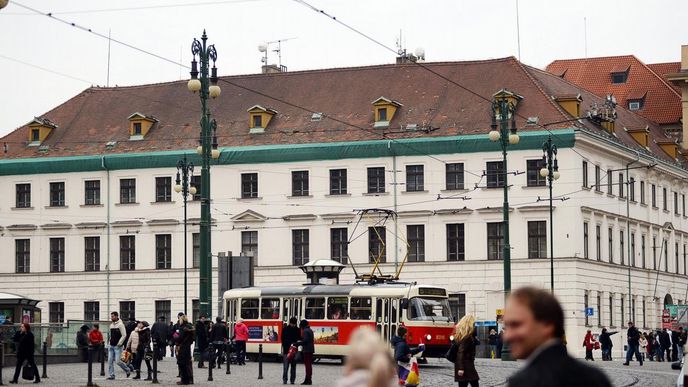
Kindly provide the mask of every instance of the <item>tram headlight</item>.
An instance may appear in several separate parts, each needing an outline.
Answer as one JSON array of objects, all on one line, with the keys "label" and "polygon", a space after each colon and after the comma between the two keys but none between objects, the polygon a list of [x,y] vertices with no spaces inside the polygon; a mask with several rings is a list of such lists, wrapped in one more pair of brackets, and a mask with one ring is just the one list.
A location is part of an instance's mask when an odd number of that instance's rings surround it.
[{"label": "tram headlight", "polygon": [[425,338],[426,338],[426,340],[430,341],[432,338],[433,337],[429,334],[427,334]]}]

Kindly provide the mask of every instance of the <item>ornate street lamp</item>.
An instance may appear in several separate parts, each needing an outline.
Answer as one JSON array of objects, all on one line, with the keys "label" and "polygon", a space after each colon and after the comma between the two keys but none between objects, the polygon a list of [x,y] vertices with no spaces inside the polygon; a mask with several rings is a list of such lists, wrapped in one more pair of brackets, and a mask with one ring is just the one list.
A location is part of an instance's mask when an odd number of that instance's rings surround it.
[{"label": "ornate street lamp", "polygon": [[[201,100],[202,114],[200,122],[201,130],[197,151],[202,158],[200,191],[201,197],[200,246],[199,300],[200,312],[208,316],[212,316],[212,265],[210,224],[211,220],[210,213],[210,160],[219,158],[220,154],[217,143],[216,126],[215,120],[211,119],[211,115],[207,106],[208,98],[217,98],[222,92],[217,84],[218,80],[216,64],[217,54],[214,45],[206,45],[207,37],[205,29],[200,41],[194,39],[191,48],[193,59],[191,63],[191,79],[187,82],[188,89],[194,93],[198,92]],[[200,75],[198,68],[197,55],[200,62]],[[212,69],[209,68],[211,59],[213,63]]]},{"label": "ornate street lamp", "polygon": [[185,157],[177,162],[177,167],[176,182],[174,189],[176,193],[181,193],[183,198],[184,216],[184,287],[184,313],[187,314],[188,302],[188,288],[187,257],[188,253],[187,242],[187,203],[189,194],[193,197],[197,192],[196,188],[190,185],[190,181],[189,176],[193,176],[194,167],[192,163],[188,162],[185,155]]},{"label": "ornate street lamp", "polygon": [[549,187],[549,211],[550,219],[549,223],[550,247],[550,275],[551,291],[554,295],[554,284],[553,241],[553,181],[559,179],[560,175],[558,170],[557,151],[557,146],[553,144],[551,136],[549,136],[547,141],[543,143],[542,147],[543,151],[542,164],[543,166],[540,171],[540,175],[547,178]]},{"label": "ornate street lamp", "polygon": [[[514,145],[518,144],[520,139],[517,132],[515,117],[515,108],[518,101],[523,98],[507,90],[502,90],[494,95],[494,99],[492,103],[492,117],[491,130],[488,135],[490,140],[494,142],[498,142],[502,150],[503,160],[503,166],[501,172],[503,176],[503,230],[504,238],[503,251],[504,291],[506,300],[511,290],[511,271],[509,225],[508,179],[507,156],[507,149],[509,145]],[[505,343],[502,353],[502,360],[506,361],[513,360],[508,343]],[[512,125],[509,128],[509,119]],[[496,124],[499,119],[499,126]]]}]

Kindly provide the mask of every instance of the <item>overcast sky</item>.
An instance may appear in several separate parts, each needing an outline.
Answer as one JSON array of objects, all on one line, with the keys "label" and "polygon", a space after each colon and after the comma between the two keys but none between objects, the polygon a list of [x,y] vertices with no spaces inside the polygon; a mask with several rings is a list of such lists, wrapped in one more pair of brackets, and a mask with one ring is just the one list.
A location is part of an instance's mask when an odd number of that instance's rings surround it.
[{"label": "overcast sky", "polygon": [[[282,44],[282,62],[291,71],[296,70],[394,63],[394,54],[292,0],[125,0],[113,1],[63,0],[59,1],[10,0],[10,4],[0,11],[0,68],[5,86],[0,90],[0,135],[7,133],[60,104],[91,85],[106,85],[107,76],[108,41],[44,16],[32,14],[15,3],[27,5],[106,35],[110,29],[112,37],[178,62],[188,63],[191,59],[190,42],[206,29],[218,52],[218,67],[221,75],[255,73],[260,71],[261,55],[256,48],[261,42],[292,38]],[[688,0],[649,1],[645,0],[599,1],[519,0],[521,59],[526,64],[543,67],[554,59],[585,57],[584,17],[587,21],[587,53],[589,57],[634,54],[646,63],[680,61],[680,44],[688,44],[688,33],[678,15],[688,15]],[[472,60],[517,55],[516,0],[306,0],[392,48],[402,30],[405,47],[411,51],[423,46],[428,61]],[[188,74],[175,65],[112,43],[110,67],[110,86],[162,82],[186,78]],[[67,75],[71,78],[35,68],[31,65]],[[165,8],[124,9],[161,6]]]}]

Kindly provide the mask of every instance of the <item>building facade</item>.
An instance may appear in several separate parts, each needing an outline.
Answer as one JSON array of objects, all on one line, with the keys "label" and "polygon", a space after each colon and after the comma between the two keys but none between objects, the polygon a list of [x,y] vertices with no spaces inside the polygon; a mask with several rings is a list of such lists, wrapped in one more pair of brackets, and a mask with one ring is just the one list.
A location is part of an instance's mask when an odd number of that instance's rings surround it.
[{"label": "building facade", "polygon": [[[228,77],[230,86],[211,108],[217,120],[222,155],[211,168],[213,283],[217,298],[217,253],[228,252],[254,255],[256,285],[303,284],[305,277],[298,266],[315,259],[328,258],[347,264],[340,282],[354,281],[354,272],[370,273],[374,256],[383,255],[382,272],[392,273],[403,264],[400,279],[447,287],[457,314],[474,313],[479,321],[492,321],[503,307],[502,210],[504,177],[508,178],[513,288],[528,285],[550,288],[548,188],[542,175],[542,145],[550,136],[558,148],[559,179],[553,183],[554,291],[565,306],[567,333],[574,345],[587,329],[621,328],[629,318],[645,329],[660,327],[663,304],[686,303],[688,228],[685,204],[686,168],[678,147],[652,141],[663,132],[653,123],[550,74],[509,59],[428,64],[472,92],[460,88],[412,64]],[[174,193],[176,162],[184,156],[196,163],[194,112],[181,82],[145,86],[89,90],[0,140],[10,145],[0,162],[1,234],[0,289],[42,301],[42,322],[105,319],[113,309],[146,321],[183,310],[184,239],[181,195]],[[508,171],[503,170],[501,149],[489,140],[491,97],[506,89],[522,97],[514,112],[521,141],[508,149]],[[198,289],[198,200],[188,202],[189,313],[195,308]],[[398,219],[356,216],[364,207],[394,210]],[[272,101],[246,90],[277,96],[304,109]]]}]

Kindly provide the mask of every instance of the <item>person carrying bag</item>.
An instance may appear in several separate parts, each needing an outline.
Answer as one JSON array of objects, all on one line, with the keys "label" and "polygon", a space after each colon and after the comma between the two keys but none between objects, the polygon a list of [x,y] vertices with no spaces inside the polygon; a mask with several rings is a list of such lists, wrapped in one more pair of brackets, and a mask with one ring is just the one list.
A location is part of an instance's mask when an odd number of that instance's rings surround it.
[{"label": "person carrying bag", "polygon": [[[33,334],[28,323],[22,323],[19,331],[14,335],[14,342],[16,343],[17,359],[14,376],[10,383],[11,384],[17,384],[19,375],[21,370],[23,380],[34,380],[34,383],[40,383],[40,378],[34,358],[34,353],[35,347]],[[26,366],[22,365],[26,362]]]}]

